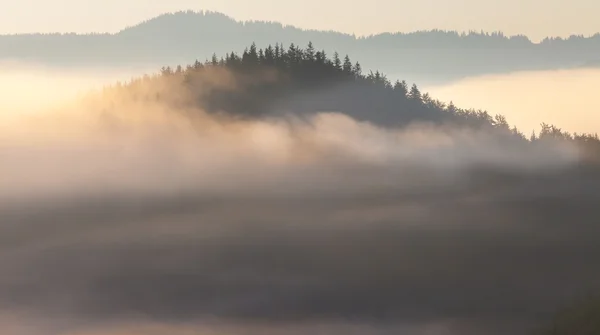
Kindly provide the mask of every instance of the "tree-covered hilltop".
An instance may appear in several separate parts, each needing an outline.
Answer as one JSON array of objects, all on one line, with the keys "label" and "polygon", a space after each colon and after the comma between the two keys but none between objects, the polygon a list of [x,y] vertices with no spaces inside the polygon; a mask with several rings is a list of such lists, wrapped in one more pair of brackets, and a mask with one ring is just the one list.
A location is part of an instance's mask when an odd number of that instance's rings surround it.
[{"label": "tree-covered hilltop", "polygon": [[343,56],[335,52],[331,55],[317,49],[311,42],[304,48],[292,44],[287,47],[279,43],[259,49],[254,43],[241,54],[231,52],[219,58],[216,54],[204,61],[197,60],[188,66],[163,67],[159,73],[133,79],[129,82],[106,87],[104,91],[108,100],[121,96],[134,101],[153,101],[180,106],[195,107],[214,113],[225,112],[239,117],[250,118],[286,113],[308,115],[319,112],[334,111],[343,113],[356,119],[388,127],[402,126],[414,122],[425,122],[488,130],[510,136],[523,142],[551,138],[575,141],[587,147],[600,147],[600,142],[597,135],[583,134],[570,134],[555,126],[542,123],[538,134],[527,135],[510,126],[505,117],[501,115],[492,116],[487,111],[459,108],[451,102],[445,103],[420,90],[416,84],[409,84],[405,81],[392,82],[382,73],[378,71],[365,73],[360,63],[352,61],[348,55]]},{"label": "tree-covered hilltop", "polygon": [[[509,129],[505,118],[501,116],[492,117],[486,111],[460,109],[451,102],[447,104],[431,97],[428,93],[422,92],[416,84],[409,84],[405,81],[392,82],[380,71],[364,73],[360,63],[352,61],[348,55],[342,56],[335,51],[331,56],[322,50],[317,50],[310,42],[305,49],[292,44],[287,47],[278,43],[259,49],[254,43],[240,55],[232,52],[220,57],[214,54],[211,59],[196,62],[187,66],[163,67],[159,74],[134,79],[125,85],[120,84],[106,88],[105,92],[116,89],[138,99],[143,99],[139,92],[144,92],[143,98],[172,103],[172,97],[160,92],[167,87],[171,91],[175,87],[186,92],[187,102],[211,112],[226,112],[245,117],[256,117],[287,111],[301,115],[325,111],[340,111],[354,118],[384,126],[398,126],[414,121],[424,121],[436,123],[451,123],[476,127],[486,126]],[[222,76],[221,81],[226,81],[224,73],[210,73],[217,69],[226,69],[236,85],[213,85],[208,95],[203,85],[210,76]],[[169,85],[157,85],[158,82],[169,82]],[[513,127],[513,133],[523,136]]]},{"label": "tree-covered hilltop", "polygon": [[[565,294],[578,294],[577,285],[585,275],[597,273],[596,269],[586,272],[588,264],[575,261],[575,267],[566,264],[596,252],[594,236],[598,236],[597,215],[597,184],[600,168],[591,160],[559,169],[510,170],[501,164],[469,164],[465,179],[459,187],[408,200],[428,204],[427,211],[437,216],[429,222],[433,226],[468,224],[484,235],[466,238],[467,244],[462,243],[463,230],[449,229],[458,237],[438,250],[435,243],[420,244],[414,252],[433,255],[431,266],[417,279],[428,284],[417,288],[417,294],[437,309],[435,315],[471,317],[475,315],[514,318],[545,322],[556,305],[562,304]],[[117,104],[123,102],[148,106],[174,106],[173,111],[193,112],[200,109],[213,113],[229,113],[236,117],[253,119],[290,112],[300,116],[321,112],[334,111],[386,127],[402,127],[412,122],[425,121],[454,128],[474,129],[491,134],[492,141],[507,139],[508,156],[491,150],[499,147],[490,146],[474,154],[498,156],[502,162],[521,163],[530,159],[535,162],[537,153],[544,152],[546,142],[559,141],[575,142],[585,148],[592,158],[600,157],[600,141],[597,136],[569,134],[554,126],[543,124],[537,134],[528,136],[511,127],[504,117],[490,115],[484,111],[462,109],[451,103],[443,103],[421,91],[417,85],[390,81],[380,72],[363,71],[361,64],[342,54],[324,52],[311,44],[305,47],[277,44],[260,47],[253,44],[240,54],[232,52],[185,66],[164,67],[161,72],[107,88],[100,100]],[[388,283],[401,283],[396,287],[376,292],[379,301],[369,299],[371,291],[361,291],[355,306],[375,304],[377,311],[367,316],[388,315],[390,309],[400,315],[413,309],[412,302],[401,305],[397,297],[410,294],[416,281],[407,281],[400,270]],[[324,308],[326,316],[354,316],[346,300]],[[574,271],[564,291],[565,281],[552,275],[558,270]],[[334,300],[357,291],[353,284],[336,291]],[[531,156],[511,155],[524,147]],[[403,206],[403,196],[392,201],[386,204]],[[417,182],[417,189],[427,191],[429,186]],[[287,306],[290,315],[296,315],[297,309]],[[488,238],[492,235],[500,237],[500,243]],[[441,281],[439,285],[428,279],[436,277]],[[390,240],[393,247],[405,244]],[[397,262],[390,256],[390,267]],[[347,271],[333,282],[346,277]],[[468,136],[467,141],[482,138]],[[404,143],[397,142],[399,152]],[[331,278],[328,271],[324,276],[319,278]],[[190,296],[201,298],[190,290]],[[459,143],[466,147],[473,142]],[[139,305],[143,311],[146,302]],[[580,242],[582,247],[573,249]]]},{"label": "tree-covered hilltop", "polygon": [[390,76],[405,78],[422,84],[447,82],[474,75],[563,68],[596,64],[600,58],[600,34],[588,37],[574,36],[565,39],[549,37],[538,43],[533,42],[524,36],[507,36],[499,32],[465,32],[434,30],[428,31],[382,33],[377,35],[363,37],[332,31],[307,30],[275,22],[237,21],[221,13],[188,11],[161,15],[113,34],[40,34],[0,35],[0,59],[15,59],[32,61],[55,65],[74,66],[154,66],[165,64],[173,65],[210,57],[211,53],[223,54],[232,50],[241,53],[249,41],[254,40],[259,45],[266,45],[275,41],[287,44],[305,45],[310,41],[318,45],[326,46],[326,51],[331,54],[336,50],[342,54],[349,54],[361,60],[365,69],[381,69]]}]

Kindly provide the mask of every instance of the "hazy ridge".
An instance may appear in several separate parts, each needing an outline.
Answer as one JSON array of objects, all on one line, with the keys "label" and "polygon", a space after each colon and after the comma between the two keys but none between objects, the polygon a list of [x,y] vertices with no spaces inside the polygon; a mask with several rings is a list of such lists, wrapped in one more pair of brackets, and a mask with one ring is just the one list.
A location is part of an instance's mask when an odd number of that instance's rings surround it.
[{"label": "hazy ridge", "polygon": [[380,69],[389,75],[425,84],[446,82],[466,77],[485,74],[593,66],[598,62],[600,50],[600,34],[588,37],[576,36],[567,39],[548,38],[536,44],[524,36],[505,36],[500,33],[463,33],[440,31],[428,31],[408,33],[388,33],[365,37],[360,37],[336,32],[305,30],[272,22],[238,22],[221,13],[205,12],[180,12],[160,16],[113,34],[33,34],[0,36],[0,59],[16,59],[60,66],[121,66],[127,67],[144,65],[155,66],[181,64],[210,58],[213,53],[222,54],[234,50],[241,52],[250,40],[260,45],[279,43],[305,45],[310,41],[320,46],[325,46],[327,52],[337,51],[343,54],[350,54],[361,62],[366,69]]}]

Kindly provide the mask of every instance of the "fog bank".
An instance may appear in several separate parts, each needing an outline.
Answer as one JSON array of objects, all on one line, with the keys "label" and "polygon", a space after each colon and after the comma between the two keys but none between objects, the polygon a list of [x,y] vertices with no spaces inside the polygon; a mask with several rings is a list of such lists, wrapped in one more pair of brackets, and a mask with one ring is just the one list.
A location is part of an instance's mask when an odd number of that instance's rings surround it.
[{"label": "fog bank", "polygon": [[[417,123],[401,129],[380,127],[351,119],[340,111],[326,111],[304,118],[288,115],[247,121],[194,109],[178,109],[163,103],[116,98],[109,101],[86,99],[24,114],[1,114],[0,179],[0,325],[5,335],[236,334],[269,333],[388,334],[402,332],[410,334],[521,334],[573,297],[598,288],[598,221],[599,179],[578,172],[579,151],[571,145],[542,141],[529,145],[498,134]],[[223,72],[203,85],[209,93],[213,85],[232,85]],[[37,91],[30,87],[24,94],[36,101]]]}]

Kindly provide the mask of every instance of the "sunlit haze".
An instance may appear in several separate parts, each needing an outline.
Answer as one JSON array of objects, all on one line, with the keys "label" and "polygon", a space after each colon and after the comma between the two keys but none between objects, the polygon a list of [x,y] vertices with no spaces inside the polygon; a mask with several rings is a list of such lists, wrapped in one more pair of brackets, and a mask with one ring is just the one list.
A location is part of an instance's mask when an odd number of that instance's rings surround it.
[{"label": "sunlit haze", "polygon": [[[412,0],[333,1],[211,0],[0,0],[0,335],[507,335],[567,335],[600,334],[588,321],[600,319],[600,213],[600,98],[599,0]],[[503,31],[486,35],[435,31],[358,38],[324,31],[305,31],[273,24],[235,22],[219,14],[186,12],[148,20],[160,14],[186,10],[212,10],[240,20],[271,20],[304,28],[329,29],[361,35],[429,29]],[[150,20],[118,34],[10,34],[29,32],[113,32]],[[537,44],[515,34],[524,34],[536,41],[547,36],[593,35],[587,38],[549,39]],[[575,313],[563,314],[564,308],[573,306]]]},{"label": "sunlit haze", "polygon": [[483,109],[492,114],[501,114],[507,117],[510,123],[515,125],[529,135],[532,131],[538,131],[542,122],[557,125],[570,132],[600,133],[600,102],[597,98],[597,87],[600,87],[600,69],[580,69],[572,70],[538,71],[476,77],[470,78],[446,85],[429,87],[425,88],[433,96],[447,102],[452,101],[457,105],[466,108]]}]

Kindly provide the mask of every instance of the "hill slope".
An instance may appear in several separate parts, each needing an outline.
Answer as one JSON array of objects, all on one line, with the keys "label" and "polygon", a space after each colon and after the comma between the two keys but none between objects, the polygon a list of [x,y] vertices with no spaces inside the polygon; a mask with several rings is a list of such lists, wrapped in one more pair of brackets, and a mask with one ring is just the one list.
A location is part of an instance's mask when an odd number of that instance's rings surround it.
[{"label": "hill slope", "polygon": [[179,12],[160,16],[113,34],[78,35],[74,34],[37,34],[0,36],[0,59],[15,58],[57,65],[122,65],[147,64],[151,66],[191,62],[195,59],[207,59],[215,52],[220,55],[233,50],[241,52],[250,40],[262,45],[276,41],[285,44],[305,45],[310,41],[327,48],[328,52],[338,51],[344,54],[351,54],[362,62],[366,69],[378,68],[393,76],[401,77],[422,83],[447,81],[469,76],[491,73],[501,73],[522,70],[552,69],[579,66],[595,61],[600,50],[600,33],[590,37],[573,36],[568,39],[550,38],[536,44],[523,36],[508,37],[498,33],[474,33],[464,34],[442,31],[427,31],[408,33],[387,33],[363,38],[337,32],[305,30],[272,22],[239,22],[221,13],[205,12]]},{"label": "hill slope", "polygon": [[[442,102],[421,91],[417,85],[397,80],[393,83],[380,71],[365,71],[360,63],[352,61],[348,55],[342,57],[337,51],[331,56],[324,50],[318,51],[310,41],[306,49],[292,44],[286,49],[277,43],[260,49],[254,43],[239,55],[233,51],[220,58],[215,55],[205,62],[198,61],[185,67],[163,67],[160,74],[132,79],[129,83],[105,88],[101,102],[111,101],[116,97],[127,100],[163,103],[177,108],[186,107],[198,108],[213,113],[225,113],[242,118],[257,118],[280,116],[284,113],[302,117],[330,111],[343,113],[359,121],[364,121],[383,127],[400,127],[415,123],[425,123],[484,131],[526,142],[528,138],[515,127],[511,127],[503,115],[493,116],[483,110],[465,109],[455,106],[453,102]],[[529,140],[548,138],[574,141],[594,149],[589,152],[600,152],[597,147],[600,143],[596,135],[580,134],[570,134],[557,127],[543,123],[538,137],[533,133]]]}]

